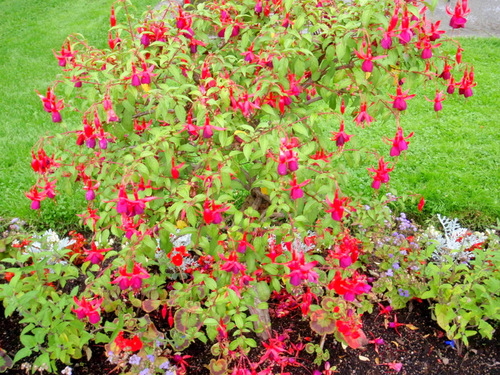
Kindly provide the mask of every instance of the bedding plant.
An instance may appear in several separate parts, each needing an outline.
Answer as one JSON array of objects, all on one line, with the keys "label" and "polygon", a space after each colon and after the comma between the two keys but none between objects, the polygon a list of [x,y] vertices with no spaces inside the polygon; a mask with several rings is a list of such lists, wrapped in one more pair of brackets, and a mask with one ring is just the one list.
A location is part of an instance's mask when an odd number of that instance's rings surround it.
[{"label": "bedding plant", "polygon": [[[492,329],[486,319],[498,317],[498,309],[483,309],[484,319],[467,316],[458,324],[459,311],[442,307],[448,292],[435,282],[429,290],[380,283],[380,270],[387,266],[384,252],[373,252],[378,228],[392,221],[390,206],[397,198],[388,193],[389,179],[414,135],[404,119],[417,87],[426,86],[430,111],[440,112],[447,95],[473,96],[474,68],[461,60],[462,47],[426,18],[426,11],[434,5],[420,1],[391,1],[231,0],[167,6],[157,11],[150,10],[137,21],[131,14],[129,1],[120,0],[112,4],[107,49],[94,48],[80,35],[70,35],[55,56],[62,70],[56,81],[39,96],[48,121],[54,122],[62,131],[41,139],[32,150],[32,166],[39,179],[26,195],[33,210],[43,210],[45,201],[66,194],[81,194],[88,205],[78,216],[92,234],[86,238],[75,232],[66,241],[47,234],[39,238],[22,239],[4,260],[6,282],[0,292],[8,315],[16,311],[26,325],[20,338],[24,346],[15,356],[14,363],[35,354],[34,368],[55,371],[58,361],[68,364],[74,359],[92,356],[91,343],[104,345],[109,361],[124,373],[188,373],[190,357],[182,352],[197,340],[209,345],[214,358],[206,364],[212,374],[269,374],[299,366],[301,350],[315,355],[316,373],[331,373],[325,341],[330,337],[356,350],[371,342],[362,328],[361,314],[372,311],[378,297],[400,308],[409,297],[436,298],[435,314],[450,336],[467,344],[471,324],[483,335],[491,337]],[[349,148],[351,128],[373,126],[393,116],[398,126],[385,139],[389,146],[380,150]],[[319,339],[306,344],[288,342],[284,333],[273,330],[272,320],[292,309],[297,309]],[[366,183],[373,187],[373,196],[345,196],[351,169],[366,169]],[[474,264],[453,267],[450,279],[451,293],[479,296],[477,289],[454,289]],[[468,2],[459,0],[450,17],[453,28],[464,27]],[[477,268],[477,280],[489,280],[485,287],[490,293],[498,282],[498,269]],[[328,138],[319,133],[317,120],[325,115],[332,121]],[[488,246],[481,244],[477,259],[492,261]],[[171,329],[160,333],[152,317],[165,319]],[[265,350],[257,360],[248,354],[262,343]],[[422,208],[425,200],[412,193],[406,197]],[[414,249],[412,257],[427,259],[427,252]],[[419,282],[436,278],[437,273],[431,269]],[[270,300],[283,302],[281,309],[269,308]],[[370,262],[385,261],[377,271]]]}]

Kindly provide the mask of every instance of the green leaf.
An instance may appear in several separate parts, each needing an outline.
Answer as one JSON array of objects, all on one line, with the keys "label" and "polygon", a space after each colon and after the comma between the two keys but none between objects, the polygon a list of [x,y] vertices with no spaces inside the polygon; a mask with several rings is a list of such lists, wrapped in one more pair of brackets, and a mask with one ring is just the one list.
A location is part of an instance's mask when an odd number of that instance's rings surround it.
[{"label": "green leaf", "polygon": [[217,283],[214,279],[210,278],[206,278],[204,281],[206,286],[211,290],[214,291],[218,290],[217,289]]},{"label": "green leaf", "polygon": [[17,352],[14,358],[14,363],[15,363],[24,358],[31,356],[32,352],[32,350],[28,348],[24,347],[26,348],[23,348]]}]

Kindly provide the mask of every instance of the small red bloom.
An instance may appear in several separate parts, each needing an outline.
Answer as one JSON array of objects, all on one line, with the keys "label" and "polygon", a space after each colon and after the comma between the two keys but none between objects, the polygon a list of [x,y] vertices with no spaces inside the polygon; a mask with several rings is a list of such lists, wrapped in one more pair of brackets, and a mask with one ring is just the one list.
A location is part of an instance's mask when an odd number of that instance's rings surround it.
[{"label": "small red bloom", "polygon": [[344,130],[344,121],[341,121],[340,128],[338,132],[332,132],[330,133],[334,136],[331,140],[335,141],[338,148],[343,148],[344,144],[348,142],[353,135],[348,135]]},{"label": "small red bloom", "polygon": [[388,167],[389,162],[384,162],[383,157],[381,157],[379,161],[379,164],[378,169],[370,168],[368,168],[368,171],[373,173],[375,174],[370,176],[374,179],[374,180],[372,184],[372,188],[377,189],[381,188],[380,187],[381,183],[387,183],[389,180],[389,172],[391,172],[394,168],[395,167],[389,168]]},{"label": "small red bloom", "polygon": [[345,208],[348,204],[350,202],[350,198],[346,197],[339,199],[339,192],[338,188],[335,192],[335,196],[332,203],[328,198],[327,196],[326,201],[326,202],[330,208],[330,209],[325,211],[325,212],[330,213],[333,220],[337,221],[341,221],[344,213]]},{"label": "small red bloom", "polygon": [[129,339],[124,338],[124,332],[120,331],[117,337],[116,337],[114,341],[117,346],[120,350],[127,351],[138,351],[143,347],[143,343],[137,335],[134,335],[133,338]]},{"label": "small red bloom", "polygon": [[424,197],[421,197],[421,198],[418,205],[418,210],[421,211],[422,211],[423,208],[425,203]]},{"label": "small red bloom", "polygon": [[413,132],[408,135],[409,136],[404,137],[403,133],[403,129],[400,125],[398,128],[394,139],[385,139],[386,142],[392,143],[392,147],[390,151],[390,156],[398,156],[402,153],[400,152],[407,150],[409,142],[405,140],[411,138],[414,134]]},{"label": "small red bloom", "polygon": [[95,324],[100,321],[99,308],[103,301],[103,298],[86,301],[85,297],[81,297],[81,301],[74,295],[74,302],[79,306],[77,309],[71,308],[72,311],[77,315],[78,319],[82,320],[86,317],[88,317],[90,323]]},{"label": "small red bloom", "polygon": [[395,96],[391,95],[388,95],[393,99],[392,103],[394,108],[400,111],[406,110],[407,109],[407,105],[406,101],[416,96],[415,94],[409,95],[408,94],[409,90],[404,91],[403,93],[401,86],[398,85],[397,89],[397,93]]},{"label": "small red bloom", "polygon": [[468,7],[468,0],[457,0],[453,13],[451,9],[447,4],[446,9],[447,13],[452,16],[450,20],[450,27],[456,29],[463,28],[468,20],[464,17],[470,13],[470,9]]}]

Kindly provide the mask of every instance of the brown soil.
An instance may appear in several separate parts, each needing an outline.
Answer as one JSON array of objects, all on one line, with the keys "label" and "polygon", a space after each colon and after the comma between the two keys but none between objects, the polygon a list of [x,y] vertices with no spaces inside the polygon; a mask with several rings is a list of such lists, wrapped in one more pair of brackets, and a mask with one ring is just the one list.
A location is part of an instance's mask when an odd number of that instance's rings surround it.
[{"label": "brown soil", "polygon": [[[445,344],[446,338],[443,332],[431,318],[428,305],[424,302],[420,303],[413,301],[408,308],[396,311],[399,322],[411,324],[413,329],[403,326],[398,328],[400,335],[392,328],[385,328],[383,315],[377,318],[378,312],[363,316],[363,328],[368,338],[383,338],[386,344],[378,347],[378,353],[372,343],[365,348],[356,350],[349,348],[345,350],[334,339],[326,339],[325,347],[330,351],[330,364],[337,367],[337,373],[359,375],[396,374],[385,363],[403,363],[400,374],[415,375],[434,374],[449,375],[500,375],[500,332],[497,330],[492,340],[472,339],[469,349],[460,357],[456,350]],[[273,329],[279,332],[287,332],[292,343],[305,342],[304,338],[309,338],[315,342],[319,342],[319,337],[311,332],[309,325],[296,314],[273,319]],[[82,374],[95,375],[107,374],[113,372],[114,366],[107,362],[102,345],[94,345],[92,349],[93,355],[91,361],[79,360],[72,365],[74,375]],[[0,318],[0,346],[13,358],[22,345],[19,341],[19,335],[23,327],[19,322],[19,317]],[[194,356],[189,361],[188,374],[210,374],[205,366],[211,360],[210,346],[197,342],[182,353]],[[296,366],[287,366],[283,372],[292,375],[303,375],[312,374],[317,367],[313,362],[315,358],[304,350],[300,354]],[[261,344],[250,353],[250,359],[256,362],[264,350]],[[24,374],[19,363],[6,373],[13,375]],[[167,331],[168,327],[163,320],[156,320],[158,330]],[[279,374],[281,369],[276,365],[272,373]],[[30,358],[21,362],[30,362]],[[0,312],[3,317],[3,307]]]}]

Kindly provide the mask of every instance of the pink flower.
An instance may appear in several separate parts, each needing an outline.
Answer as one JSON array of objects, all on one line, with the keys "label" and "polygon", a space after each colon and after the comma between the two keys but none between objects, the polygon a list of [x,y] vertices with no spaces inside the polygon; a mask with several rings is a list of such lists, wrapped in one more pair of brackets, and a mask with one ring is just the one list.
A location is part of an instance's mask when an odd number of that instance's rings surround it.
[{"label": "pink flower", "polygon": [[390,151],[390,156],[398,156],[402,153],[401,152],[408,149],[408,146],[409,142],[405,140],[408,139],[414,135],[412,131],[408,136],[404,137],[403,133],[403,129],[400,125],[398,128],[394,139],[385,139],[386,142],[392,142],[392,147]]},{"label": "pink flower", "polygon": [[104,253],[112,249],[108,248],[98,249],[94,241],[91,244],[91,249],[86,251],[87,252],[87,256],[84,261],[89,261],[93,264],[97,264],[101,263],[104,258],[103,252]]},{"label": "pink flower", "polygon": [[44,106],[45,111],[52,114],[52,121],[57,123],[62,121],[60,113],[58,112],[64,108],[63,100],[56,101],[55,93],[48,87],[47,92],[45,97],[36,91],[38,95],[41,99]]},{"label": "pink flower", "polygon": [[331,132],[333,136],[332,140],[336,142],[337,147],[341,148],[345,145],[344,144],[348,142],[353,135],[348,135],[344,130],[344,122],[342,119],[340,126],[340,128],[338,132]]},{"label": "pink flower", "polygon": [[329,290],[334,289],[336,293],[343,296],[345,300],[351,302],[355,300],[356,295],[367,293],[371,290],[371,286],[366,283],[366,276],[360,275],[355,270],[350,278],[343,279],[339,271],[337,271],[334,278],[328,286]]},{"label": "pink flower", "polygon": [[47,197],[45,191],[41,192],[38,191],[38,186],[33,186],[28,193],[25,193],[25,196],[32,201],[31,205],[31,209],[36,210],[40,209],[40,202],[44,200]]},{"label": "pink flower", "polygon": [[292,260],[285,264],[289,268],[291,272],[288,276],[290,279],[290,284],[297,286],[303,281],[317,283],[319,275],[313,269],[317,263],[317,261],[313,261],[308,263],[305,263],[304,253],[296,250],[292,250]]},{"label": "pink flower", "polygon": [[367,105],[366,103],[362,103],[360,107],[360,109],[357,116],[356,116],[354,120],[358,126],[364,127],[363,123],[364,124],[368,125],[369,127],[370,123],[374,121],[374,118],[367,114]]},{"label": "pink flower", "polygon": [[139,264],[134,262],[134,265],[131,273],[127,272],[127,267],[126,265],[118,269],[118,276],[115,280],[110,283],[114,284],[118,284],[122,291],[128,289],[129,287],[136,291],[141,288],[142,284],[142,280],[150,277],[149,273]]},{"label": "pink flower", "polygon": [[226,207],[222,204],[223,205],[216,204],[214,200],[209,201],[207,198],[203,207],[203,217],[206,224],[218,224],[222,222],[223,218],[221,213],[227,211],[230,207]]},{"label": "pink flower", "polygon": [[468,7],[468,0],[457,0],[454,11],[452,12],[450,7],[447,4],[446,9],[447,13],[452,16],[450,20],[450,27],[456,29],[463,28],[468,20],[464,17],[470,13],[470,9]]},{"label": "pink flower", "polygon": [[333,202],[329,201],[328,197],[326,198],[326,202],[330,208],[330,209],[325,211],[325,212],[330,213],[333,220],[337,221],[341,221],[344,213],[345,208],[350,201],[351,200],[347,197],[346,197],[339,199],[339,191],[338,188],[335,192],[335,196]]},{"label": "pink flower", "polygon": [[290,182],[290,188],[284,190],[289,191],[290,189],[290,193],[291,199],[295,200],[303,197],[304,193],[302,189],[300,188],[302,187],[309,183],[311,180],[309,179],[299,184],[298,185],[297,179],[295,173],[293,177],[293,178]]},{"label": "pink flower", "polygon": [[95,324],[100,321],[99,308],[103,301],[103,298],[88,301],[82,296],[81,301],[74,295],[74,302],[79,306],[77,309],[71,308],[72,311],[77,315],[78,319],[82,320],[88,317],[90,323]]},{"label": "pink flower", "polygon": [[223,262],[223,265],[219,268],[227,272],[231,272],[236,275],[240,272],[244,274],[246,270],[246,266],[242,264],[238,261],[238,257],[237,252],[234,251],[230,253],[229,258],[225,258],[222,254],[218,254]]},{"label": "pink flower", "polygon": [[375,174],[370,176],[374,179],[374,180],[372,184],[372,188],[377,189],[381,188],[380,187],[381,183],[387,183],[389,180],[389,172],[391,172],[394,168],[395,167],[389,168],[387,167],[389,163],[389,162],[385,163],[383,159],[383,157],[381,157],[379,161],[379,164],[378,169],[370,168],[368,168],[368,171],[373,173]]},{"label": "pink flower", "polygon": [[391,95],[388,95],[393,99],[392,104],[393,102],[393,108],[398,109],[396,110],[402,111],[407,109],[407,105],[406,101],[416,96],[414,95],[416,94],[410,95],[408,95],[409,90],[404,91],[403,93],[401,86],[398,85],[397,89],[397,93],[395,96]]},{"label": "pink flower", "polygon": [[[362,48],[361,47],[359,51],[358,50],[354,50],[355,53],[359,59],[363,60],[362,67],[362,71],[365,72],[372,72],[373,70],[373,63],[372,61],[376,60],[381,59],[387,56],[388,55],[376,56],[378,57],[373,57],[370,44],[367,45],[366,41],[364,40],[363,39]],[[362,50],[366,47],[366,53]]]}]

